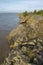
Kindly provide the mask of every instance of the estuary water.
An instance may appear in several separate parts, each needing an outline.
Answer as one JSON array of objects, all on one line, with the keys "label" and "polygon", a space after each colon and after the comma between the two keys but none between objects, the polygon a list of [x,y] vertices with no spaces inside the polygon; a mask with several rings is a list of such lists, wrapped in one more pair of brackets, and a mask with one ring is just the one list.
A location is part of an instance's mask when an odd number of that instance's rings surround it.
[{"label": "estuary water", "polygon": [[4,57],[6,57],[7,56],[9,51],[8,42],[6,38],[8,34],[9,34],[11,30],[18,26],[19,18],[19,16],[17,16],[17,13],[0,13],[0,63],[3,62]]}]

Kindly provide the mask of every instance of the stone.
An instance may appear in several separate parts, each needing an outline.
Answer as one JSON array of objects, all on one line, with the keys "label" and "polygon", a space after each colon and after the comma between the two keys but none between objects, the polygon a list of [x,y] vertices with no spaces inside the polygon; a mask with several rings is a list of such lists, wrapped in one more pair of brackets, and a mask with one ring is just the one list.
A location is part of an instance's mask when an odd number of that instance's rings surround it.
[{"label": "stone", "polygon": [[30,45],[35,45],[35,43],[33,42],[29,42]]}]

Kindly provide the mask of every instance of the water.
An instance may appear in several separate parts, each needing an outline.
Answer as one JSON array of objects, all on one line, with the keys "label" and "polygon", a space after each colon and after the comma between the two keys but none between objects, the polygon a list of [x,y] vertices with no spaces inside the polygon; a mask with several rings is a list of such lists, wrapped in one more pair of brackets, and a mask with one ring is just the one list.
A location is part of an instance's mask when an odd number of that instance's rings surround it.
[{"label": "water", "polygon": [[19,18],[16,13],[0,13],[0,64],[3,60],[5,56],[6,58],[6,54],[7,55],[9,51],[8,42],[6,38],[10,31],[16,27],[18,26]]}]

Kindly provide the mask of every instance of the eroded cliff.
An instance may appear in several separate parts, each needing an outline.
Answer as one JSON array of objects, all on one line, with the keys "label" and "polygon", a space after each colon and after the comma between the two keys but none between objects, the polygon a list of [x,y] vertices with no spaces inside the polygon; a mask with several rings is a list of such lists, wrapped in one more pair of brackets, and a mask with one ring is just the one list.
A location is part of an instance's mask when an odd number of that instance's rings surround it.
[{"label": "eroded cliff", "polygon": [[10,49],[9,56],[6,58],[5,59],[4,63],[1,65],[43,65],[43,16],[39,15],[32,15],[34,14],[30,15],[29,13],[29,15],[25,17],[22,15],[24,14],[20,15],[20,19],[18,27],[14,30],[12,31],[11,32],[8,36],[9,45]]}]

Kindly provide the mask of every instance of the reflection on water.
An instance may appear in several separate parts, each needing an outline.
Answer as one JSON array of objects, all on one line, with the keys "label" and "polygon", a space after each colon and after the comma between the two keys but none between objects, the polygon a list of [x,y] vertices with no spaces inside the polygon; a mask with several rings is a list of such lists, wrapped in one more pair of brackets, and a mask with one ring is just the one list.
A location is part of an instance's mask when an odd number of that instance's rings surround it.
[{"label": "reflection on water", "polygon": [[18,24],[19,18],[16,13],[0,13],[0,58],[1,58],[0,62],[3,61],[4,57],[8,54],[9,49],[8,45],[8,41],[7,41],[6,37],[12,29],[16,27]]}]

